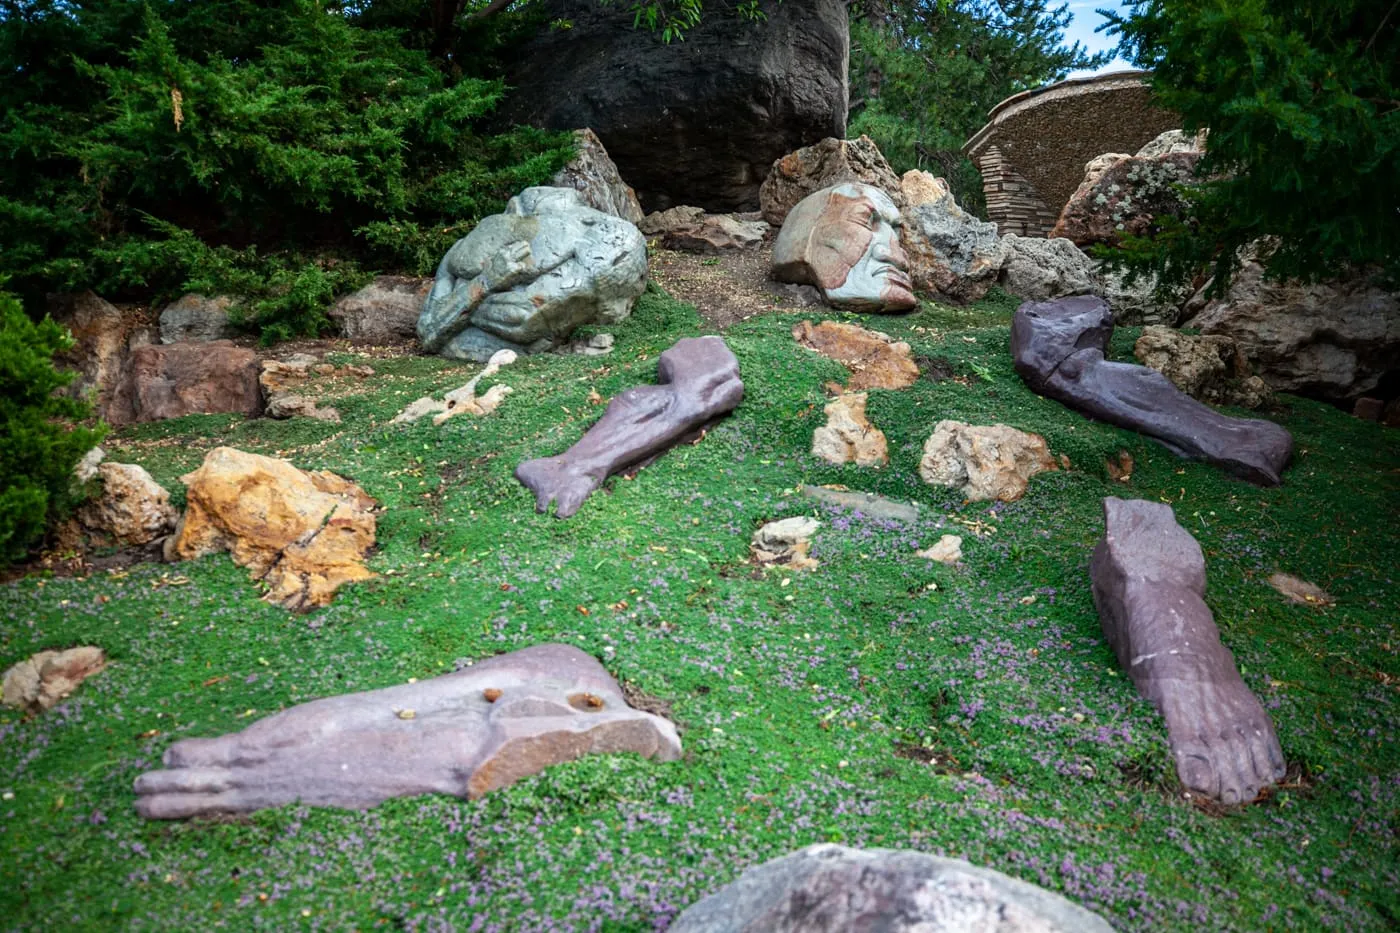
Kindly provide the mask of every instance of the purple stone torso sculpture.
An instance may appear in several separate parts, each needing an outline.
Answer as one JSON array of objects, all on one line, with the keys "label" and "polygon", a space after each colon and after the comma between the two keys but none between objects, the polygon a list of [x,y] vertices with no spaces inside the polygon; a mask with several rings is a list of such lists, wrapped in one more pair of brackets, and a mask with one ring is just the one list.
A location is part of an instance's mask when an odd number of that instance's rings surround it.
[{"label": "purple stone torso sculpture", "polygon": [[1181,783],[1189,789],[1231,805],[1253,801],[1261,788],[1284,777],[1286,764],[1269,716],[1241,678],[1230,651],[1221,643],[1217,626],[1203,598],[1205,587],[1205,561],[1198,542],[1176,522],[1171,508],[1163,503],[1105,498],[1105,535],[1093,552],[1090,571],[1093,597],[1107,641],[1141,694],[1153,703],[1166,720],[1169,743]]},{"label": "purple stone torso sculpture", "polygon": [[1034,392],[1060,402],[1092,418],[1136,431],[1156,440],[1181,457],[1206,461],[1255,484],[1276,486],[1292,455],[1292,438],[1286,429],[1269,421],[1228,417],[1180,392],[1164,375],[1141,365],[1108,362],[1105,358],[1114,325],[1108,304],[1096,296],[1081,296],[1042,302],[1025,302],[1015,312],[1011,332],[1011,346],[1017,372]]},{"label": "purple stone torso sculpture", "polygon": [[559,519],[574,515],[588,496],[610,475],[647,462],[735,408],[743,398],[744,389],[737,360],[720,337],[683,338],[661,354],[658,364],[658,385],[630,388],[611,401],[603,417],[562,455],[525,461],[516,468],[515,477],[536,495],[538,513],[544,513],[555,502]]},{"label": "purple stone torso sculpture", "polygon": [[142,774],[135,783],[137,811],[146,818],[167,819],[245,812],[292,803],[365,809],[393,797],[438,793],[475,798],[553,765],[592,753],[634,752],[661,760],[677,760],[682,750],[674,725],[664,719],[629,707],[617,683],[595,659],[570,645],[543,644],[488,659],[463,670],[424,681],[304,703],[263,719],[240,732],[213,739],[188,739],[175,743],[164,754],[165,769]]}]

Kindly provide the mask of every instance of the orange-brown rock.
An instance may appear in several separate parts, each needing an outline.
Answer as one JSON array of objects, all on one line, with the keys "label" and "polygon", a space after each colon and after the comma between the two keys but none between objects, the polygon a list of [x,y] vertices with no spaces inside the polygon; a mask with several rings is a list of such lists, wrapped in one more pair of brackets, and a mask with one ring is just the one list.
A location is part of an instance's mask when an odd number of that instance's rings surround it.
[{"label": "orange-brown rock", "polygon": [[268,587],[265,599],[297,611],[327,604],[341,585],[375,576],[363,564],[366,553],[375,542],[376,522],[372,510],[376,503],[355,484],[327,471],[303,472],[286,462],[221,446],[210,452],[199,469],[181,478],[187,486],[187,510],[166,546],[166,559],[183,560],[225,551]]},{"label": "orange-brown rock", "polygon": [[858,466],[881,467],[889,463],[886,435],[868,421],[866,414],[867,395],[863,393],[842,394],[825,406],[828,422],[814,431],[811,449],[812,454],[835,465],[853,463]]},{"label": "orange-brown rock", "polygon": [[90,646],[81,646],[60,652],[42,651],[14,665],[5,672],[1,691],[5,705],[37,712],[47,710],[71,694],[84,680],[105,668],[107,659],[102,649]]},{"label": "orange-brown rock", "polygon": [[793,328],[793,336],[800,344],[844,365],[851,371],[852,377],[846,388],[851,391],[862,391],[870,389],[897,389],[913,385],[920,373],[907,343],[895,341],[887,335],[854,325],[828,321],[818,324],[802,321]]},{"label": "orange-brown rock", "polygon": [[937,424],[934,433],[926,442],[919,470],[921,477],[932,485],[956,487],[971,501],[991,500],[1014,501],[1024,494],[1030,477],[1040,472],[1057,470],[1057,466],[1042,436],[1021,431],[1006,425],[977,426],[945,419]]}]

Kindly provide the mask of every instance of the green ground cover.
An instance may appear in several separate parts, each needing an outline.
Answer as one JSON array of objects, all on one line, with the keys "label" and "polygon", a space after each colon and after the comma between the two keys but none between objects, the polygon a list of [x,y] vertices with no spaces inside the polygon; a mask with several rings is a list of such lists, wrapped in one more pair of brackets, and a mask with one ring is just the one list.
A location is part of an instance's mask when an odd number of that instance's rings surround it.
[{"label": "green ground cover", "polygon": [[[813,842],[912,848],[965,858],[1066,894],[1125,929],[1389,929],[1400,923],[1400,601],[1396,588],[1400,454],[1393,433],[1320,404],[1286,397],[1275,416],[1294,433],[1299,453],[1281,489],[1257,489],[1031,395],[1009,365],[1006,303],[864,320],[970,377],[871,393],[869,417],[889,435],[892,463],[881,471],[830,467],[808,455],[812,429],[822,422],[822,385],[845,371],[794,344],[791,316],[759,316],[725,332],[747,382],[745,403],[698,444],[673,451],[630,480],[614,479],[567,522],[539,515],[511,472],[518,461],[567,448],[602,411],[588,399],[653,379],[659,352],[705,326],[690,308],[650,290],[606,358],[525,358],[496,377],[515,391],[494,416],[390,427],[387,419],[420,393],[458,386],[473,369],[426,356],[373,360],[374,378],[336,383],[342,425],[198,416],[116,432],[109,457],[140,463],[181,499],[180,477],[220,443],[351,476],[383,504],[373,581],[343,589],[330,607],[300,617],[268,604],[228,556],[73,578],[26,578],[0,588],[0,666],[45,648],[97,643],[114,661],[67,702],[37,719],[0,711],[0,927],[11,929],[280,929],[651,930],[751,865]],[[365,813],[289,807],[217,822],[151,823],[135,817],[131,784],[176,738],[219,735],[301,700],[432,676],[474,659],[554,639],[581,645],[630,686],[669,703],[687,754],[668,765],[618,755],[565,764],[474,803],[443,797],[397,800]],[[1249,683],[1270,711],[1292,769],[1286,785],[1252,806],[1226,811],[1182,798],[1158,716],[1117,670],[1089,598],[1087,558],[1101,531],[1100,499],[1111,494],[1169,501],[1208,555],[1208,602]],[[924,486],[916,472],[923,441],[943,417],[1040,431],[1072,469],[1037,477],[1017,504],[964,503],[956,492]],[[747,561],[750,532],[763,521],[800,514],[820,517],[815,572],[758,571]],[[908,527],[818,506],[796,492],[802,483],[837,483],[921,504],[919,523]],[[1334,609],[1288,606],[1263,580],[1276,570],[1298,574],[1334,593]],[[964,535],[964,566],[949,569],[913,556],[946,532]],[[1109,480],[1102,462],[1126,448],[1137,465],[1128,485]],[[1119,357],[1129,356],[1133,330],[1114,338]]]}]

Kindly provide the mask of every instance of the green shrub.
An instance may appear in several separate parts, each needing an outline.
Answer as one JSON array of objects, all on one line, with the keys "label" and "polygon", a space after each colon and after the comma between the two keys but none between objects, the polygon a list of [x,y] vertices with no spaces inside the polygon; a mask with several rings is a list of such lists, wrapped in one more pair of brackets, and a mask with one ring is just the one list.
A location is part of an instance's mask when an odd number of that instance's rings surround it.
[{"label": "green shrub", "polygon": [[54,354],[71,346],[71,337],[48,317],[37,325],[28,318],[13,295],[0,292],[0,566],[20,558],[41,538],[49,523],[63,514],[72,504],[73,469],[81,457],[101,439],[103,431],[64,424],[90,415],[88,404],[52,395],[54,391],[72,381],[73,373],[57,371],[53,363]]}]

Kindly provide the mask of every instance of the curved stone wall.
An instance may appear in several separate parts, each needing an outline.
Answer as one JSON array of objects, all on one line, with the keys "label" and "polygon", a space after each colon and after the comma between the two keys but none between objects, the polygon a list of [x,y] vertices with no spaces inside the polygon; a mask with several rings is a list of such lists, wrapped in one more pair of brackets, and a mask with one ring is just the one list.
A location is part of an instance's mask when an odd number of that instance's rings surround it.
[{"label": "curved stone wall", "polygon": [[1180,116],[1154,105],[1144,71],[1128,71],[1060,82],[1010,97],[989,111],[989,122],[963,146],[963,152],[978,165],[983,177],[989,219],[998,224],[999,232],[1030,236],[1046,236],[1063,207],[1083,179],[1085,163],[1105,152],[1133,153],[1161,133],[1181,126]]}]

